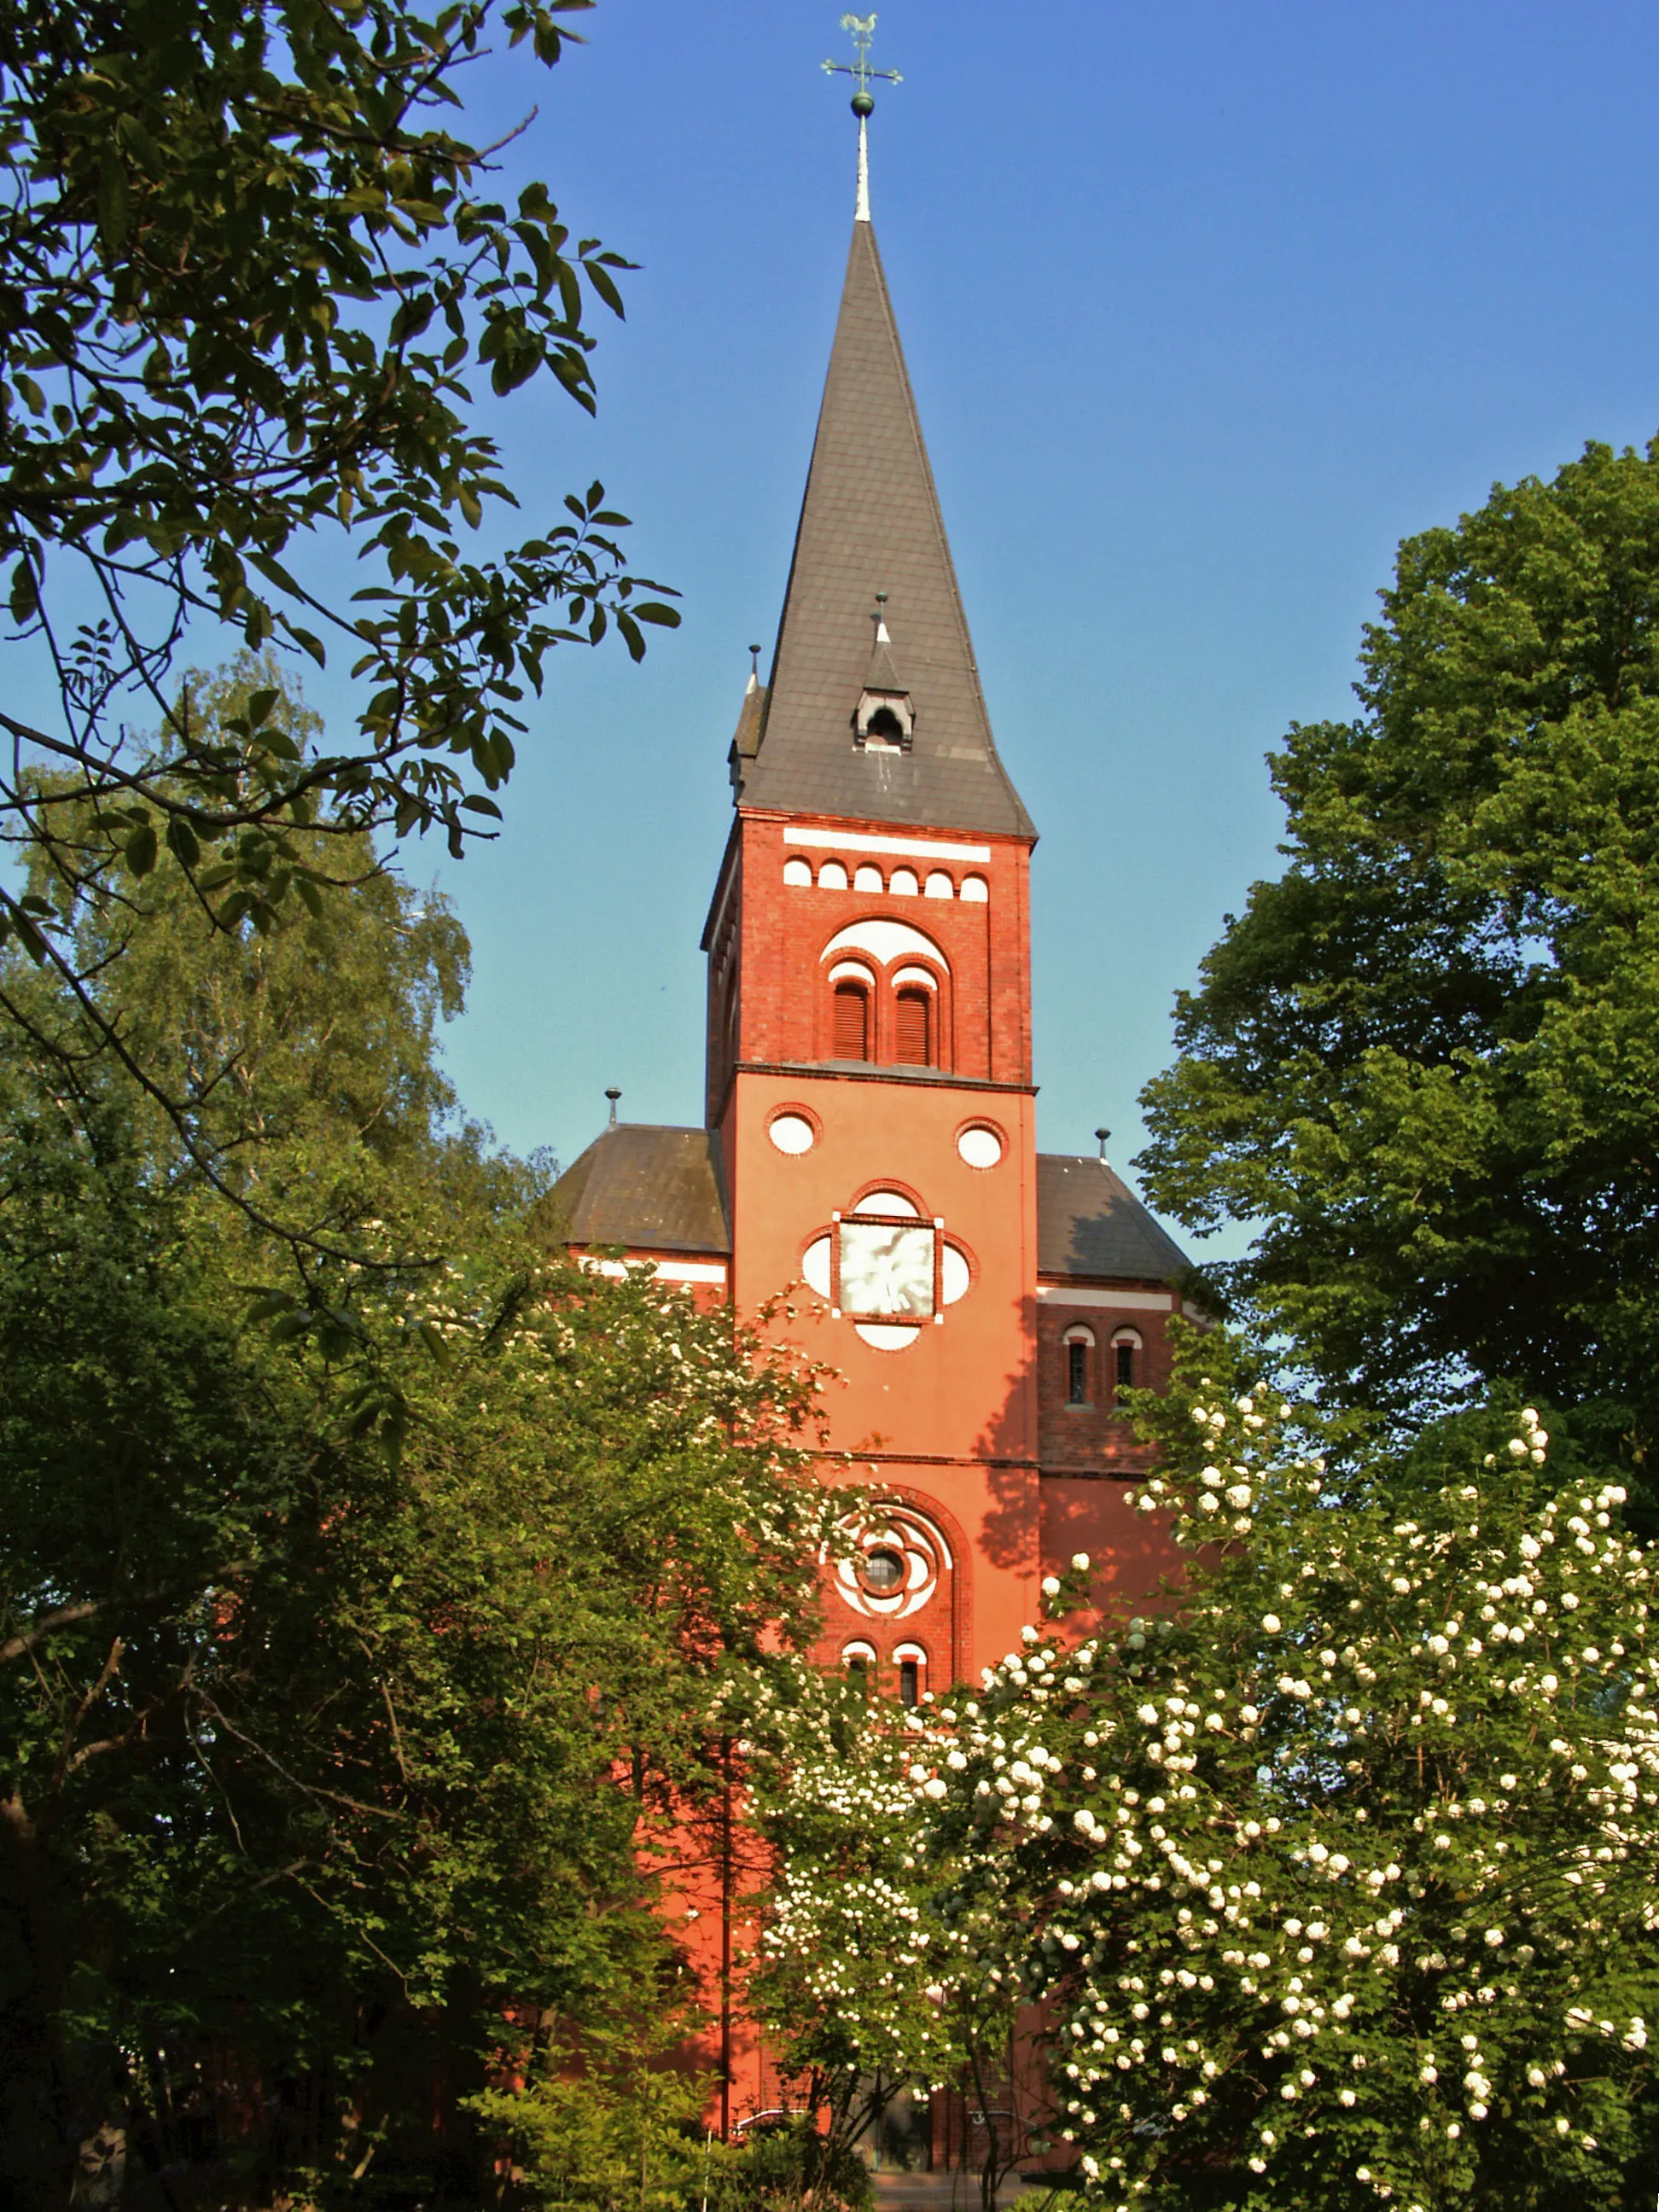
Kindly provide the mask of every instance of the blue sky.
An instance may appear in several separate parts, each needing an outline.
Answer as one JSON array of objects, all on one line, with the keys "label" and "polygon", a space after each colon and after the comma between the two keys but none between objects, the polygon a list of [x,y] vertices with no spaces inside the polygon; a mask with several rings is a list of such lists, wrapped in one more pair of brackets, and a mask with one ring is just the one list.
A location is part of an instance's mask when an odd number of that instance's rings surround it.
[{"label": "blue sky", "polygon": [[[904,72],[872,125],[874,211],[1001,750],[1038,824],[1033,928],[1040,1141],[1084,1151],[1103,1121],[1120,1164],[1140,1142],[1136,1091],[1170,1057],[1170,1002],[1255,878],[1273,871],[1279,825],[1261,760],[1290,722],[1348,712],[1356,648],[1400,538],[1480,502],[1493,480],[1551,471],[1592,438],[1643,443],[1659,426],[1659,287],[1654,281],[1659,12],[1630,4],[1212,4],[888,0],[874,58]],[[755,638],[771,647],[852,216],[854,138],[845,84],[817,67],[848,50],[836,8],[798,0],[605,0],[581,25],[591,42],[549,76],[514,61],[477,70],[474,128],[497,131],[539,102],[502,181],[544,175],[571,222],[635,258],[626,325],[605,329],[598,422],[535,386],[494,415],[528,526],[595,474],[635,520],[637,563],[684,591],[685,623],[635,670],[618,649],[563,656],[510,789],[507,834],[459,866],[409,854],[457,902],[476,949],[471,1009],[447,1043],[464,1100],[517,1148],[550,1143],[568,1161],[599,1128],[611,1082],[629,1119],[695,1122],[702,1103],[701,927],[730,817],[724,757]]]}]

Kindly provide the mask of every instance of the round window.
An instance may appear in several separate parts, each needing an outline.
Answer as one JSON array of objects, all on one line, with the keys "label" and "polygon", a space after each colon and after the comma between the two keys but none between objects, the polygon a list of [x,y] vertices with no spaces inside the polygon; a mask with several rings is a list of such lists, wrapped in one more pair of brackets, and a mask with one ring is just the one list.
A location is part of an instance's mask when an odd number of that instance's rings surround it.
[{"label": "round window", "polygon": [[866,1588],[878,1594],[888,1594],[896,1591],[902,1584],[905,1572],[903,1559],[897,1551],[879,1547],[866,1554],[860,1564],[861,1578]]},{"label": "round window", "polygon": [[776,1115],[769,1126],[769,1133],[775,1146],[786,1155],[797,1156],[810,1151],[817,1139],[812,1124],[802,1115],[786,1112]]},{"label": "round window", "polygon": [[957,1139],[957,1152],[965,1164],[975,1169],[989,1169],[999,1164],[1003,1156],[1004,1142],[996,1130],[986,1125],[975,1125],[963,1130]]}]

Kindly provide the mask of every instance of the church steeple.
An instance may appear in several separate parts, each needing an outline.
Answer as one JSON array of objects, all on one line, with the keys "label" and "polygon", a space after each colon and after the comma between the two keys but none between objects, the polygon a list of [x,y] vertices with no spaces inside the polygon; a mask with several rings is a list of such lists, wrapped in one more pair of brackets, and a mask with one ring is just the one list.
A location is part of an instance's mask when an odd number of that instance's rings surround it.
[{"label": "church steeple", "polygon": [[[1033,838],[1036,832],[997,754],[872,224],[862,206],[854,226],[840,311],[757,750],[735,763],[738,802],[744,807]],[[870,744],[870,611],[878,594],[902,662],[911,726],[902,744]]]}]

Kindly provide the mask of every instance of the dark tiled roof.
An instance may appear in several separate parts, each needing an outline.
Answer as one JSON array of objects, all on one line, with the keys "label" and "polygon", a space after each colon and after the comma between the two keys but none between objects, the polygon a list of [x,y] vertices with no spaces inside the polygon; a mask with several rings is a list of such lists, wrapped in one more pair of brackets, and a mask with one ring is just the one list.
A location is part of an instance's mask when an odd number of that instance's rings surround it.
[{"label": "dark tiled roof", "polygon": [[742,779],[743,763],[752,760],[758,750],[768,696],[767,690],[752,676],[746,689],[730,751],[734,786]]},{"label": "dark tiled roof", "polygon": [[544,1201],[544,1212],[564,1240],[586,1246],[617,1245],[650,1250],[729,1255],[731,1247],[718,1135],[707,1130],[623,1123],[606,1128],[561,1177]]},{"label": "dark tiled roof", "polygon": [[[761,744],[751,766],[738,763],[743,805],[865,820],[1028,837],[1036,832],[996,753],[938,501],[872,225],[855,222],[832,354],[780,629]],[[915,704],[911,748],[859,748],[852,725],[872,647],[875,594],[884,590],[894,660]]]},{"label": "dark tiled roof", "polygon": [[1165,1282],[1188,1266],[1184,1255],[1110,1167],[1095,1158],[1037,1155],[1038,1275],[1042,1276],[1140,1279]]}]

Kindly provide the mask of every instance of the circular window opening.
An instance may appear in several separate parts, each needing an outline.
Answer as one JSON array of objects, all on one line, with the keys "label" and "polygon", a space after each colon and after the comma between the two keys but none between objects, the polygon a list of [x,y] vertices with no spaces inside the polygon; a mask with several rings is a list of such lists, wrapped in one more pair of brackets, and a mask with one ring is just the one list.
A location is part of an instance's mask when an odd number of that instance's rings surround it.
[{"label": "circular window opening", "polygon": [[816,1133],[811,1123],[803,1115],[792,1113],[783,1113],[775,1116],[769,1126],[769,1133],[775,1146],[786,1155],[799,1156],[810,1151],[816,1140]]},{"label": "circular window opening", "polygon": [[989,1169],[999,1164],[1003,1156],[1004,1146],[1000,1135],[988,1126],[978,1125],[963,1129],[957,1139],[957,1152],[965,1164],[975,1169]]},{"label": "circular window opening", "polygon": [[902,1554],[890,1548],[879,1547],[866,1553],[860,1563],[860,1579],[871,1592],[884,1595],[897,1591],[904,1580],[905,1568]]}]

